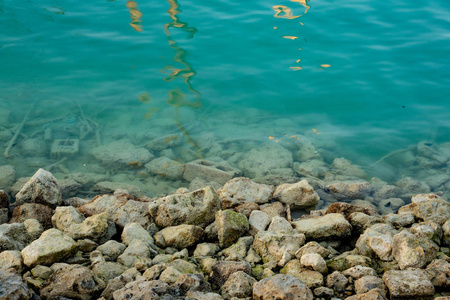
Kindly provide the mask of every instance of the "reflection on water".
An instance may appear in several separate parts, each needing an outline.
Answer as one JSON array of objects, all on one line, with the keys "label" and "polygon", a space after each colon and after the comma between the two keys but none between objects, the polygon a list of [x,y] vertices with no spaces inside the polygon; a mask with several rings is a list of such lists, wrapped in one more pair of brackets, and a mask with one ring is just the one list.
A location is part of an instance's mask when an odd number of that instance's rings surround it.
[{"label": "reflection on water", "polygon": [[141,22],[142,13],[137,9],[138,3],[135,1],[128,1],[126,4],[126,5],[129,9],[130,17],[131,17],[131,21],[129,24],[133,29],[139,32],[141,32],[143,31],[142,26],[142,20]]},{"label": "reflection on water", "polygon": [[292,11],[289,7],[282,5],[276,5],[272,7],[276,12],[274,16],[275,18],[279,18],[292,19],[300,17],[301,15],[294,16]]}]

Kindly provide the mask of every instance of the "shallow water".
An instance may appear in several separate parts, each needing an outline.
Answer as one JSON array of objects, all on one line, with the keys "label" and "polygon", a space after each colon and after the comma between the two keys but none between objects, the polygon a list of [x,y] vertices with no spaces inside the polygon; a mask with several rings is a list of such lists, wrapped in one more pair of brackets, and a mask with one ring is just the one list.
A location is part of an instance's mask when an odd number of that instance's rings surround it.
[{"label": "shallow water", "polygon": [[[5,130],[20,124],[34,103],[27,121],[7,156],[0,159],[0,165],[15,165],[18,177],[33,175],[37,167],[48,166],[62,158],[50,155],[50,147],[54,139],[80,138],[80,151],[64,163],[62,169],[69,172],[80,171],[97,164],[90,152],[95,146],[126,138],[138,147],[165,135],[178,135],[186,147],[197,153],[175,157],[184,162],[200,157],[207,158],[210,145],[227,140],[239,140],[233,151],[245,152],[258,145],[277,143],[288,148],[293,136],[310,139],[328,164],[336,157],[344,157],[366,169],[368,177],[377,177],[392,182],[404,176],[394,159],[377,164],[376,168],[367,168],[386,154],[426,140],[434,144],[450,141],[449,87],[450,83],[450,2],[442,0],[428,2],[418,1],[302,1],[217,1],[210,3],[170,0],[166,2],[118,1],[85,2],[81,1],[21,1],[0,0],[0,20],[3,25],[0,34],[0,127]],[[22,145],[25,140],[34,137],[41,140],[49,127],[54,135],[42,144],[46,151],[27,152]],[[139,170],[118,170],[113,172],[119,181],[125,181]],[[1,140],[6,150],[9,139],[7,135]],[[158,183],[153,182],[147,190],[157,189]]]}]

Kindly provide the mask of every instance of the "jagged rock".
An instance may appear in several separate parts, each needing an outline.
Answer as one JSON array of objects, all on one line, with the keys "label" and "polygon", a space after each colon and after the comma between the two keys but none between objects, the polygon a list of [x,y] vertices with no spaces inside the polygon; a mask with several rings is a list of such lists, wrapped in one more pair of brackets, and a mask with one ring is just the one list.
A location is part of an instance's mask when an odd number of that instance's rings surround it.
[{"label": "jagged rock", "polygon": [[376,271],[372,268],[359,265],[352,267],[342,272],[345,276],[349,276],[353,278],[354,279],[358,279],[364,276],[375,276],[377,275]]},{"label": "jagged rock", "polygon": [[122,274],[126,269],[126,267],[121,264],[114,262],[101,262],[94,264],[92,267],[92,271],[93,275],[100,279],[106,284],[108,284],[110,280]]},{"label": "jagged rock", "polygon": [[128,223],[124,228],[122,232],[121,238],[123,243],[126,245],[130,244],[132,240],[137,239],[141,240],[148,243],[150,245],[154,244],[154,240],[153,238],[148,231],[143,228],[139,223]]},{"label": "jagged rock", "polygon": [[41,290],[41,297],[45,299],[62,299],[66,298],[85,300],[93,299],[99,295],[104,287],[95,277],[88,268],[80,265],[71,265],[67,267],[59,269],[52,274],[49,280],[50,284]]},{"label": "jagged rock", "polygon": [[247,202],[249,203],[244,203],[235,207],[234,206],[234,211],[244,214],[247,218],[249,218],[252,212],[260,209],[259,205],[253,202]]},{"label": "jagged rock", "polygon": [[427,277],[425,271],[417,269],[410,269],[408,270],[390,270],[384,273],[383,278],[383,282],[388,289],[390,294],[391,299],[433,299],[433,297],[435,290],[432,283]]},{"label": "jagged rock", "polygon": [[73,223],[63,232],[76,240],[81,239],[90,239],[101,244],[111,239],[116,232],[116,228],[113,222],[109,220],[109,215],[105,212],[103,213],[94,215],[87,218],[81,223]]},{"label": "jagged rock", "polygon": [[270,204],[262,205],[261,206],[261,211],[265,212],[266,213],[270,216],[273,217],[278,216],[282,217],[286,217],[287,215],[286,209],[282,203],[277,201]]},{"label": "jagged rock", "polygon": [[340,200],[344,200],[363,199],[369,195],[373,190],[369,182],[363,181],[340,181],[342,182],[337,182],[330,184],[325,187],[325,190],[333,195],[336,199]]},{"label": "jagged rock", "polygon": [[211,282],[219,287],[223,286],[223,284],[227,281],[231,274],[236,273],[234,272],[242,271],[251,276],[251,266],[248,262],[244,261],[239,262],[229,261],[219,261],[214,264],[211,268],[211,273],[210,278]]},{"label": "jagged rock", "polygon": [[420,194],[418,195],[414,195],[411,199],[411,203],[414,210],[414,213],[417,218],[427,221],[432,221],[437,223],[442,226],[446,221],[450,219],[450,203],[446,201],[440,197],[434,194]]},{"label": "jagged rock", "polygon": [[129,192],[131,194],[137,196],[143,196],[144,194],[142,190],[138,185],[126,182],[104,181],[100,181],[102,182],[97,182],[92,188],[92,190],[99,194],[109,194],[113,193],[118,189],[125,190]]},{"label": "jagged rock", "polygon": [[310,289],[299,279],[293,276],[287,275],[278,274],[264,279],[258,282],[253,285],[253,299],[258,300],[265,300],[274,299],[286,300],[290,299],[299,300],[313,300],[313,295]]},{"label": "jagged rock", "polygon": [[324,278],[322,274],[316,271],[307,269],[302,266],[301,262],[297,259],[293,259],[286,264],[280,271],[281,274],[291,275],[301,280],[307,287],[311,289],[323,286],[324,282]]},{"label": "jagged rock", "polygon": [[368,275],[360,278],[355,281],[355,290],[357,294],[362,294],[377,288],[382,289],[382,279],[376,276]]},{"label": "jagged rock", "polygon": [[300,259],[300,261],[301,265],[308,268],[308,267],[315,271],[317,271],[325,275],[328,271],[327,265],[323,257],[320,255],[316,253],[306,253],[308,254],[303,254]]},{"label": "jagged rock", "polygon": [[16,205],[20,205],[26,203],[38,203],[42,204],[47,205],[53,208],[61,204],[62,200],[61,193],[57,182],[55,177],[49,172],[43,169],[39,169],[15,196],[16,200]]},{"label": "jagged rock", "polygon": [[21,273],[23,269],[23,260],[21,254],[21,252],[17,250],[6,250],[2,252],[0,252],[0,269],[7,269],[11,268],[15,269],[18,273]]},{"label": "jagged rock", "polygon": [[366,293],[354,295],[349,297],[345,298],[345,300],[387,300],[387,298],[385,296],[385,291],[377,288],[371,290]]},{"label": "jagged rock", "polygon": [[10,219],[10,223],[16,223],[23,222],[28,219],[35,219],[39,221],[42,225],[45,230],[51,228],[52,224],[51,219],[54,211],[49,206],[37,203],[26,203],[19,206],[16,206],[13,211],[12,218]]},{"label": "jagged rock", "polygon": [[352,254],[352,252],[346,252],[334,257],[327,261],[327,265],[329,269],[329,270],[342,271],[346,270],[352,267],[359,265],[367,267],[372,267],[373,264],[371,259],[370,258],[365,256]]},{"label": "jagged rock", "polygon": [[273,232],[265,231],[261,231],[256,234],[253,244],[253,249],[260,255],[264,262],[268,262],[273,261],[278,263],[282,258],[284,253],[287,252],[292,256],[294,256],[294,254],[305,242],[305,235],[300,233],[292,234],[287,233],[285,234],[280,234]]},{"label": "jagged rock", "polygon": [[325,248],[321,245],[315,241],[311,241],[306,244],[299,249],[299,250],[295,252],[295,256],[299,259],[305,254],[312,253],[316,253],[320,255],[324,258],[328,258],[328,257],[331,253],[331,251]]},{"label": "jagged rock", "polygon": [[197,243],[202,237],[205,231],[199,226],[183,224],[183,225],[174,226],[170,226],[163,229],[155,234],[155,239],[158,246],[158,236],[162,236],[164,241],[165,245],[159,245],[160,246],[173,247],[179,249],[183,249],[191,246]]},{"label": "jagged rock", "polygon": [[54,271],[50,268],[46,266],[38,265],[31,270],[31,273],[34,277],[45,280],[49,278],[53,272]]},{"label": "jagged rock", "polygon": [[326,281],[326,283],[327,287],[332,288],[336,291],[341,292],[345,290],[348,283],[348,281],[347,277],[340,272],[338,271],[334,271],[334,272],[328,275]]},{"label": "jagged rock", "polygon": [[109,259],[109,260],[114,261],[124,252],[127,246],[114,240],[111,240],[97,247],[97,250],[101,252],[103,256],[104,256]]},{"label": "jagged rock", "polygon": [[159,157],[152,160],[144,166],[150,173],[155,175],[159,175],[163,177],[172,180],[182,179],[185,168],[185,165],[166,157]]},{"label": "jagged rock", "polygon": [[120,141],[115,141],[108,144],[97,147],[92,150],[91,153],[99,162],[109,168],[116,169],[130,168],[139,167],[150,161],[154,156],[154,155],[144,148],[140,148],[133,145],[130,141],[126,140],[118,140]]},{"label": "jagged rock", "polygon": [[44,231],[44,229],[42,225],[38,220],[34,219],[28,219],[23,222],[23,223],[27,231],[30,235],[32,239],[33,240],[38,239],[40,236]]},{"label": "jagged rock", "polygon": [[223,298],[218,294],[210,292],[203,292],[197,291],[191,292],[193,291],[188,291],[186,294],[186,296],[197,300],[223,300]]},{"label": "jagged rock", "polygon": [[238,177],[230,180],[224,186],[217,190],[217,192],[221,200],[222,204],[222,209],[226,209],[231,208],[237,206],[241,204],[252,202],[259,204],[269,203],[272,198],[274,190],[274,186],[270,185],[256,183],[248,178],[242,177]]},{"label": "jagged rock", "polygon": [[0,225],[8,222],[8,217],[9,209],[7,208],[0,208]]},{"label": "jagged rock", "polygon": [[110,280],[104,291],[102,292],[101,297],[105,299],[106,300],[112,300],[113,298],[113,292],[122,288],[128,283],[134,280],[131,274],[122,274]]},{"label": "jagged rock", "polygon": [[218,233],[219,245],[222,247],[228,247],[231,245],[241,236],[247,231],[249,230],[249,223],[247,218],[242,214],[235,212],[231,210],[221,210],[216,213],[215,218],[215,222],[217,229]]},{"label": "jagged rock", "polygon": [[24,279],[12,269],[5,270],[0,268],[0,296],[2,300],[25,300],[32,299],[33,294],[32,293]]},{"label": "jagged rock", "polygon": [[269,226],[267,229],[267,231],[278,233],[294,233],[296,232],[293,228],[291,224],[284,218],[282,217],[277,216],[273,217]]},{"label": "jagged rock", "polygon": [[3,191],[7,193],[10,192],[16,177],[16,171],[14,166],[10,165],[2,165],[4,166],[0,166],[0,190],[5,190]]},{"label": "jagged rock", "polygon": [[31,242],[32,238],[26,229],[23,223],[14,223],[10,224],[0,224],[0,252],[7,250],[21,250],[27,245]]},{"label": "jagged rock", "polygon": [[227,248],[221,251],[219,254],[225,256],[225,260],[239,261],[244,259],[246,256],[249,249],[253,242],[254,238],[250,236],[246,236],[238,239],[238,241]]},{"label": "jagged rock", "polygon": [[393,242],[393,238],[398,232],[389,224],[376,224],[372,226],[365,230],[363,234],[359,237],[356,243],[356,248],[360,254],[370,257],[377,257],[382,260],[387,261],[393,260],[392,251]]},{"label": "jagged rock", "polygon": [[170,195],[166,197],[160,198],[150,203],[148,208],[150,215],[154,218],[157,225],[162,227],[175,226],[183,224],[196,225],[201,227],[205,227],[214,221],[214,215],[220,208],[221,204],[218,196],[212,188],[208,187],[186,194],[178,194]]},{"label": "jagged rock", "polygon": [[151,252],[147,243],[143,241],[139,240],[133,240],[124,251],[117,259],[117,263],[118,262],[129,268],[132,267],[139,258],[147,259],[150,258],[150,254]]},{"label": "jagged rock", "polygon": [[450,246],[450,220],[448,220],[442,225],[443,233],[443,238],[442,240],[444,245]]},{"label": "jagged rock", "polygon": [[403,270],[409,268],[422,268],[427,263],[432,261],[436,257],[439,247],[428,239],[420,238],[414,235],[406,230],[404,230],[397,234],[393,237],[392,254],[395,259],[398,263],[399,267]]},{"label": "jagged rock", "polygon": [[194,257],[211,256],[215,255],[220,249],[220,248],[217,244],[209,243],[202,243],[197,245],[195,250],[194,253]]},{"label": "jagged rock", "polygon": [[305,234],[308,239],[317,240],[332,238],[341,238],[350,236],[352,227],[350,223],[340,214],[336,213],[332,213],[317,218],[301,219],[293,222],[297,231]]},{"label": "jagged rock", "polygon": [[251,297],[253,289],[252,286],[256,281],[254,278],[242,271],[238,271],[231,274],[227,280],[221,288],[221,293],[224,299],[230,299],[234,297],[239,298]]},{"label": "jagged rock", "polygon": [[426,222],[422,222],[414,224],[413,224],[409,230],[412,233],[418,237],[425,238],[430,240],[439,245],[443,236],[443,232],[442,227],[438,224],[432,221],[424,221]]},{"label": "jagged rock", "polygon": [[273,218],[266,213],[259,210],[255,210],[250,214],[249,219],[250,233],[254,235],[255,234],[260,231],[264,231],[270,223],[272,219]]},{"label": "jagged rock", "polygon": [[246,153],[237,166],[250,178],[258,177],[262,177],[269,174],[275,170],[285,168],[291,168],[293,163],[292,155],[290,151],[279,145],[268,145],[261,148],[253,149]]},{"label": "jagged rock", "polygon": [[52,228],[44,232],[40,237],[40,238],[34,241],[22,250],[22,255],[25,265],[29,267],[33,267],[39,264],[45,265],[49,265],[53,263],[69,257],[76,251],[77,244],[73,239],[68,236],[63,234],[60,230]]},{"label": "jagged rock", "polygon": [[63,232],[67,231],[69,227],[73,224],[75,224],[82,223],[85,219],[84,215],[79,212],[75,207],[69,206],[60,206],[55,209],[55,213],[53,215],[51,219],[51,221],[54,227],[55,227]]},{"label": "jagged rock", "polygon": [[281,203],[289,205],[293,208],[299,209],[302,208],[308,208],[316,206],[320,199],[318,194],[314,191],[313,187],[309,184],[307,180],[302,180],[298,182],[291,184],[282,184],[277,187],[273,195],[273,198],[280,201]]},{"label": "jagged rock", "polygon": [[334,213],[339,213],[343,215],[348,221],[349,219],[351,214],[356,212],[363,213],[370,216],[377,216],[379,215],[375,208],[369,207],[371,206],[364,207],[360,205],[355,205],[343,202],[335,202],[328,206],[327,210],[326,210],[325,214]]},{"label": "jagged rock", "polygon": [[192,181],[197,178],[210,181],[214,181],[220,184],[224,184],[238,174],[240,171],[225,164],[208,161],[200,159],[198,160],[192,161],[186,164],[183,176],[184,179],[188,181]]},{"label": "jagged rock", "polygon": [[194,291],[211,291],[211,289],[210,285],[205,279],[203,275],[199,273],[195,273],[197,274],[183,274],[179,276],[177,280],[174,284],[174,286],[178,286],[183,292]]},{"label": "jagged rock", "polygon": [[399,213],[395,214],[391,213],[383,216],[383,219],[388,222],[392,224],[393,226],[397,228],[402,227],[406,227],[414,223],[415,221],[415,216],[413,212],[402,212],[404,213]]},{"label": "jagged rock", "polygon": [[318,287],[313,290],[314,296],[318,297],[322,297],[323,298],[328,299],[334,296],[334,291],[331,289],[327,287]]},{"label": "jagged rock", "polygon": [[427,266],[426,270],[428,277],[431,281],[432,283],[435,287],[444,288],[450,288],[450,264],[449,262],[442,259],[435,259]]}]

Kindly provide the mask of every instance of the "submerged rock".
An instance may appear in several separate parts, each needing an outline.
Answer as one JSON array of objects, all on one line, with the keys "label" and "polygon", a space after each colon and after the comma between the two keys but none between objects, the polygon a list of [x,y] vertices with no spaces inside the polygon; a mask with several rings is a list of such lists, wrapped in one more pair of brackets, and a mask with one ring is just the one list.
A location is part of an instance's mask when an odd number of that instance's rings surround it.
[{"label": "submerged rock", "polygon": [[6,193],[10,192],[16,177],[16,171],[14,166],[10,165],[2,165],[4,166],[0,166],[0,190],[4,190]]},{"label": "submerged rock", "polygon": [[232,208],[241,204],[253,202],[260,204],[268,203],[272,198],[274,190],[274,186],[263,184],[259,184],[247,178],[243,177],[237,177],[229,181],[221,188],[217,190],[217,192],[221,200],[222,204],[222,209]]},{"label": "submerged rock", "polygon": [[144,166],[150,173],[161,176],[168,179],[174,180],[181,179],[183,175],[185,169],[185,165],[176,161],[170,159],[166,157],[159,157],[152,160]]},{"label": "submerged rock", "polygon": [[369,195],[373,190],[369,182],[363,181],[345,181],[341,182],[337,182],[330,184],[325,187],[325,190],[331,193],[336,199],[341,200],[346,200],[363,199]]},{"label": "submerged rock", "polygon": [[184,171],[183,178],[188,181],[192,181],[196,178],[209,181],[214,181],[220,184],[224,184],[238,174],[239,170],[233,168],[227,165],[205,160],[196,160],[190,162],[185,165],[185,169]]}]

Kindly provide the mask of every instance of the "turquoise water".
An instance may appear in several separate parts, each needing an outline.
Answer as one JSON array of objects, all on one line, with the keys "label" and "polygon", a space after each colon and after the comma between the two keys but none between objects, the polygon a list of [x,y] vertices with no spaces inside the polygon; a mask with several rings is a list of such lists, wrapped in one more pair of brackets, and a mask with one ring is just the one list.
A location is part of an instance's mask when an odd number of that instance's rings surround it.
[{"label": "turquoise water", "polygon": [[[436,144],[450,141],[450,54],[450,2],[445,0],[427,1],[294,1],[110,1],[22,1],[0,0],[0,90],[1,128],[10,130],[21,122],[34,102],[28,121],[7,156],[0,159],[0,165],[12,164],[16,167],[18,177],[32,175],[38,166],[46,166],[58,160],[48,154],[52,138],[43,145],[48,149],[37,156],[24,151],[20,144],[29,137],[41,137],[45,129],[52,128],[56,138],[79,138],[80,116],[91,127],[80,141],[80,151],[64,163],[65,169],[79,172],[86,164],[95,163],[89,153],[93,147],[126,137],[138,146],[159,137],[176,133],[186,140],[186,146],[198,151],[209,137],[212,143],[231,139],[285,145],[293,135],[309,137],[328,163],[335,157],[344,157],[365,168],[389,153],[426,140]],[[368,173],[389,181],[402,177],[393,163]],[[10,138],[4,137],[1,142],[6,150]],[[176,157],[185,163],[194,157]],[[200,157],[207,158],[207,151],[200,151]],[[253,146],[242,144],[242,152]]]}]

